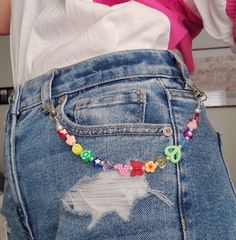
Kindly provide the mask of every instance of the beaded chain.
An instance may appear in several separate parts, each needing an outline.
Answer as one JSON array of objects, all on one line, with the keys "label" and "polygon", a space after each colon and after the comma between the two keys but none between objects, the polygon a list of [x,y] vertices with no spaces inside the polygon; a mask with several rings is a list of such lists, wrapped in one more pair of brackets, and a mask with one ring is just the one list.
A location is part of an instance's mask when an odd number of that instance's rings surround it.
[{"label": "beaded chain", "polygon": [[54,119],[56,123],[56,129],[57,133],[61,138],[65,140],[66,144],[70,146],[73,153],[81,158],[84,163],[92,163],[95,168],[106,170],[110,170],[119,171],[120,175],[124,175],[130,172],[130,176],[142,176],[145,172],[152,173],[158,169],[158,168],[163,169],[166,165],[168,161],[174,164],[178,163],[181,159],[182,151],[183,146],[190,140],[191,140],[199,124],[199,120],[201,109],[200,107],[202,102],[206,100],[206,96],[204,92],[200,91],[195,85],[189,85],[194,89],[195,95],[198,100],[198,103],[195,109],[193,114],[189,117],[189,121],[184,129],[182,133],[184,138],[178,145],[174,145],[168,146],[164,148],[163,155],[150,160],[145,161],[139,160],[131,160],[124,165],[121,163],[117,163],[115,164],[111,161],[102,159],[99,157],[94,155],[93,151],[85,149],[82,145],[78,143],[74,135],[69,132],[60,122],[57,117],[57,113],[55,107],[46,108],[43,110],[50,113],[52,119]]}]

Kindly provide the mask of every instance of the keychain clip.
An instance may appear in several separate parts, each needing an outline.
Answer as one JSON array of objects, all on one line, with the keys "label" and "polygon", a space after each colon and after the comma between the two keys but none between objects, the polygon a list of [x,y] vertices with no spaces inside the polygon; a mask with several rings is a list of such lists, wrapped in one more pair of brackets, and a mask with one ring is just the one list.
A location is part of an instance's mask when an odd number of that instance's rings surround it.
[{"label": "keychain clip", "polygon": [[207,100],[207,96],[204,91],[203,91],[197,87],[194,83],[191,82],[191,84],[188,82],[185,83],[188,85],[193,89],[195,97],[201,102],[205,101]]}]

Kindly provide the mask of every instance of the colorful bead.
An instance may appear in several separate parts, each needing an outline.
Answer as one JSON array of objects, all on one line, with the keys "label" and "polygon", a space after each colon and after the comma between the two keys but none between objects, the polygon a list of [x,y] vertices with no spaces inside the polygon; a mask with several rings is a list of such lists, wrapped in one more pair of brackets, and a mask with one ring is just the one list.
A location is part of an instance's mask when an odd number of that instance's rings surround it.
[{"label": "colorful bead", "polygon": [[188,123],[187,126],[192,132],[194,130],[197,129],[198,125],[197,126],[197,121],[194,119]]},{"label": "colorful bead", "polygon": [[194,115],[190,117],[189,120],[192,121],[193,119],[197,121],[198,123],[199,119],[199,112],[196,112],[193,114]]},{"label": "colorful bead", "polygon": [[164,158],[160,158],[162,159],[156,158],[155,161],[155,165],[162,169],[165,167],[168,160],[168,158],[166,157]]},{"label": "colorful bead", "polygon": [[178,163],[180,161],[181,157],[181,146],[177,146],[173,145],[174,146],[169,146],[164,149],[164,153],[172,163]]},{"label": "colorful bead", "polygon": [[99,168],[103,167],[103,162],[102,164],[103,161],[98,158],[96,158],[93,160],[93,164],[95,168]]},{"label": "colorful bead", "polygon": [[57,131],[58,135],[64,139],[66,139],[66,136],[68,133],[67,129],[63,128],[62,130]]},{"label": "colorful bead", "polygon": [[76,144],[76,140],[75,136],[72,135],[70,136],[71,135],[67,136],[66,144],[67,144],[71,146],[72,146]]},{"label": "colorful bead", "polygon": [[186,128],[183,132],[183,136],[188,140],[190,140],[192,137],[192,131],[190,129]]},{"label": "colorful bead", "polygon": [[[192,116],[190,116],[189,121],[186,126],[183,132],[184,138],[180,141],[181,145],[175,146],[176,145],[171,146],[167,146],[164,150],[164,157],[155,158],[152,162],[152,160],[147,161],[146,163],[142,161],[136,160],[130,160],[130,164],[126,164],[124,165],[120,163],[116,164],[116,165],[112,162],[106,160],[102,160],[98,158],[99,157],[94,158],[94,153],[89,150],[85,150],[81,145],[76,143],[76,138],[67,131],[67,129],[62,126],[59,122],[55,114],[50,116],[55,119],[56,123],[56,127],[58,135],[64,139],[66,139],[66,144],[72,146],[72,150],[74,154],[81,156],[82,160],[86,163],[92,161],[95,168],[103,168],[103,170],[112,169],[118,170],[121,175],[125,175],[130,169],[130,176],[140,176],[144,174],[144,171],[153,173],[157,168],[164,168],[169,159],[172,163],[177,163],[180,161],[182,153],[181,151],[182,147],[188,142],[187,140],[191,139],[193,135],[194,131],[198,126],[199,117],[201,110],[200,105],[200,101],[197,107],[196,107]],[[163,127],[163,133],[165,136],[169,136],[173,134],[173,129],[170,127]]]},{"label": "colorful bead", "polygon": [[83,151],[83,147],[79,144],[74,144],[72,148],[72,151],[74,154],[79,156]]},{"label": "colorful bead", "polygon": [[63,126],[59,123],[57,121],[56,126],[57,131],[59,131],[63,129]]},{"label": "colorful bead", "polygon": [[117,168],[118,170],[121,175],[125,175],[129,170],[130,169],[130,165],[128,164],[124,165],[124,166],[121,164],[117,164],[116,166],[116,170]]},{"label": "colorful bead", "polygon": [[157,166],[156,165],[153,161],[149,161],[145,163],[145,168],[146,172],[151,172],[152,174],[155,170]]},{"label": "colorful bead", "polygon": [[145,162],[140,161],[130,160],[131,168],[130,176],[133,176],[131,177],[138,175],[140,176],[144,174],[144,168],[145,170],[144,163]]},{"label": "colorful bead", "polygon": [[115,167],[114,163],[106,160],[105,160],[102,162],[103,168],[104,171],[108,169],[114,169],[114,165]]},{"label": "colorful bead", "polygon": [[82,157],[83,161],[87,163],[88,162],[92,160],[94,156],[93,152],[89,150],[84,150],[81,154],[81,159]]}]

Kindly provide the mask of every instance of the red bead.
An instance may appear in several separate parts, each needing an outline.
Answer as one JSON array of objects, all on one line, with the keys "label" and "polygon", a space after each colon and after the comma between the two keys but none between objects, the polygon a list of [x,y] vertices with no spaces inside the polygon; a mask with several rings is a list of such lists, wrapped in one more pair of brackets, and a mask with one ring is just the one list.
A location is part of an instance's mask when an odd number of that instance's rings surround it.
[{"label": "red bead", "polygon": [[197,122],[199,119],[199,113],[195,112],[193,117]]},{"label": "red bead", "polygon": [[68,133],[67,129],[63,128],[62,130],[57,131],[58,135],[64,139],[66,139],[66,137]]},{"label": "red bead", "polygon": [[131,168],[132,169],[130,173],[130,177],[131,175],[132,177],[138,175],[140,176],[144,174],[144,169],[143,169],[144,167],[144,163],[141,161],[130,160]]},{"label": "red bead", "polygon": [[194,115],[189,118],[190,121],[194,120],[192,119],[196,120],[197,123],[199,120],[199,113],[194,113]]}]

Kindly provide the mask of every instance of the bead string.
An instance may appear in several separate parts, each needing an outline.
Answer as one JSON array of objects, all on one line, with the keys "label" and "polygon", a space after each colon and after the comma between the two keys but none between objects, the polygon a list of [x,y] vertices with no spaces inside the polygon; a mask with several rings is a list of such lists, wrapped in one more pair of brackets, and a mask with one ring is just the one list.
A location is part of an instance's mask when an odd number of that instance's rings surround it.
[{"label": "bead string", "polygon": [[66,144],[70,146],[73,153],[78,156],[86,163],[92,163],[95,168],[101,168],[104,170],[110,170],[119,171],[120,175],[124,175],[129,172],[131,176],[142,176],[145,172],[152,173],[158,169],[158,168],[163,169],[166,165],[168,161],[175,164],[181,160],[182,150],[183,146],[190,140],[191,140],[195,131],[198,127],[200,114],[201,111],[200,106],[202,100],[199,99],[196,107],[193,114],[190,116],[189,121],[186,126],[182,133],[184,138],[179,145],[173,145],[165,147],[164,151],[162,156],[155,157],[153,160],[144,161],[140,160],[131,160],[124,165],[121,163],[114,164],[112,161],[102,159],[94,156],[94,152],[90,150],[85,149],[82,145],[78,143],[74,135],[69,132],[66,128],[64,128],[58,119],[56,109],[53,107],[43,109],[51,114],[51,118],[55,120],[57,133],[60,137],[66,141]]},{"label": "bead string", "polygon": [[153,160],[144,161],[140,160],[131,160],[124,165],[121,163],[114,164],[112,161],[100,159],[98,156],[94,157],[93,151],[85,149],[82,145],[78,143],[74,135],[70,133],[67,129],[63,127],[58,119],[56,110],[54,106],[45,107],[43,111],[50,113],[50,117],[56,122],[56,127],[57,133],[61,138],[66,140],[67,145],[71,146],[72,152],[76,155],[80,157],[85,163],[91,162],[95,168],[101,168],[104,170],[113,170],[118,171],[122,176],[130,172],[130,176],[142,176],[145,172],[149,173],[153,173],[157,168],[163,169],[166,165],[168,161],[175,164],[181,160],[182,150],[183,146],[190,140],[191,140],[195,131],[198,127],[201,109],[200,107],[202,102],[206,100],[207,98],[206,94],[192,83],[186,81],[186,84],[190,86],[193,90],[195,96],[198,102],[193,114],[189,117],[189,121],[186,126],[182,133],[184,138],[179,145],[173,145],[165,147],[164,151],[162,156],[153,158],[155,159]]}]

